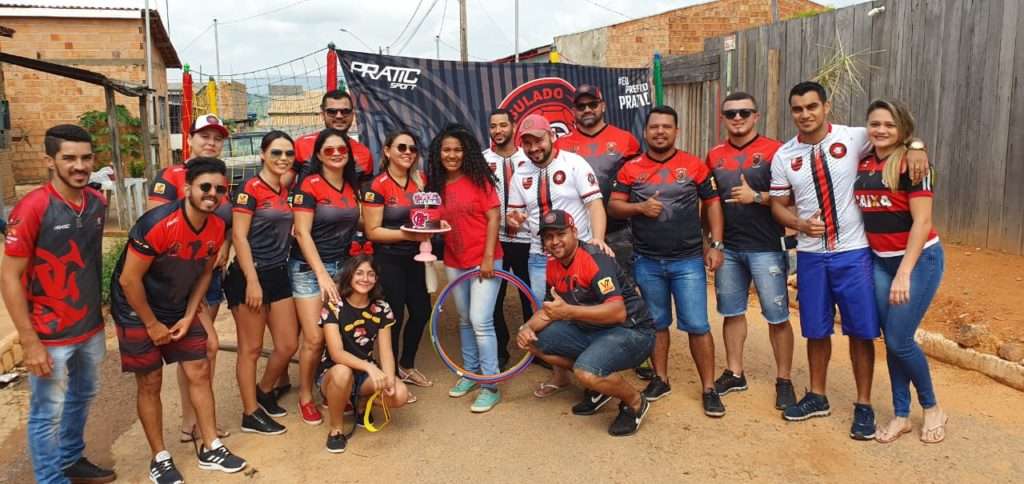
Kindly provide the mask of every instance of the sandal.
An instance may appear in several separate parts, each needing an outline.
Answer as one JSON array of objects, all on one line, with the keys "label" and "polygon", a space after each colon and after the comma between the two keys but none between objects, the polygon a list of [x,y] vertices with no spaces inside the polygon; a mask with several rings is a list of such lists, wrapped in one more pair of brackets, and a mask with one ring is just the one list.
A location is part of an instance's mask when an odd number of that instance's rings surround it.
[{"label": "sandal", "polygon": [[418,370],[414,368],[406,369],[400,367],[398,370],[398,375],[401,381],[417,386],[424,387],[431,387],[434,383],[428,379]]},{"label": "sandal", "polygon": [[569,386],[569,384],[560,385],[556,385],[552,383],[545,382],[541,382],[538,387],[532,394],[537,398],[545,398],[555,394]]},{"label": "sandal", "polygon": [[406,404],[412,404],[418,401],[418,397],[411,392],[409,392]]},{"label": "sandal", "polygon": [[[945,427],[949,420],[949,416],[943,413],[942,419],[942,423],[933,427],[929,428],[922,427],[920,438],[921,442],[928,444],[936,444],[942,442],[945,438]],[[928,434],[937,434],[937,438],[931,439],[927,438]]]},{"label": "sandal", "polygon": [[908,419],[905,426],[899,429],[897,432],[890,434],[889,431],[892,426],[891,422],[887,425],[883,431],[877,433],[875,440],[878,442],[883,444],[892,443],[903,435],[912,432],[912,427]]},{"label": "sandal", "polygon": [[[191,431],[180,430],[181,435],[179,439],[181,443],[186,443],[193,442],[195,438],[196,434],[196,427],[194,424]],[[231,432],[218,427],[217,430],[217,437],[222,439],[227,437],[231,435]]]}]

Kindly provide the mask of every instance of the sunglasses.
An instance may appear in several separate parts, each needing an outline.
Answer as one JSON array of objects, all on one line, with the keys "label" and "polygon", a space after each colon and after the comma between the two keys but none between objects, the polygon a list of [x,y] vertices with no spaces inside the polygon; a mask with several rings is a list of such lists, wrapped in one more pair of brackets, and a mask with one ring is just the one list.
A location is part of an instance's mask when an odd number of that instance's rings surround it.
[{"label": "sunglasses", "polygon": [[396,145],[396,148],[399,153],[404,153],[408,152],[414,154],[418,153],[418,148],[414,145],[401,143]]},{"label": "sunglasses", "polygon": [[338,147],[324,147],[321,151],[323,155],[328,156],[332,156],[343,155],[347,154],[348,150],[345,146],[340,146]]},{"label": "sunglasses", "polygon": [[329,117],[336,117],[339,115],[344,116],[348,116],[353,113],[353,109],[349,108],[326,108],[323,110]]},{"label": "sunglasses", "polygon": [[212,190],[215,190],[218,195],[223,195],[227,193],[228,189],[225,185],[215,185],[212,183],[207,182],[199,185],[199,189],[204,193],[208,193]]},{"label": "sunglasses", "polygon": [[281,156],[294,157],[295,155],[295,150],[291,150],[272,149],[269,154],[273,157],[283,157]]},{"label": "sunglasses", "polygon": [[588,109],[592,110],[596,110],[599,105],[600,107],[601,101],[599,100],[589,101],[591,102],[575,103],[575,110],[582,112]]},{"label": "sunglasses", "polygon": [[749,118],[752,114],[758,112],[753,109],[739,109],[737,110],[725,110],[722,112],[723,116],[727,119],[734,119],[738,115],[743,119]]}]

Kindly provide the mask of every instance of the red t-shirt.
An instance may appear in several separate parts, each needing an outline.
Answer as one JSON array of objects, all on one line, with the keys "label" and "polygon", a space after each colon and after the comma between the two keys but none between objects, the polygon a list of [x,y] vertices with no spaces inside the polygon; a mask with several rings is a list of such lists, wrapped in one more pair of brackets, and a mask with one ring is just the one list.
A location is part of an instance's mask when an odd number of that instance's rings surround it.
[{"label": "red t-shirt", "polygon": [[[481,187],[477,185],[467,176],[463,176],[446,185],[442,197],[442,219],[451,224],[452,230],[444,234],[445,247],[444,262],[446,266],[458,269],[467,269],[479,266],[482,262],[487,238],[487,221],[486,212],[493,208],[501,208],[495,187],[491,184]],[[495,242],[494,260],[503,257],[501,245]]]},{"label": "red t-shirt", "polygon": [[[350,138],[349,140],[356,166],[361,175],[372,176],[374,168],[374,160],[369,148],[355,140]],[[313,153],[313,149],[316,139],[319,135],[319,131],[307,134],[300,137],[294,141],[295,160],[301,164],[309,160]]]}]

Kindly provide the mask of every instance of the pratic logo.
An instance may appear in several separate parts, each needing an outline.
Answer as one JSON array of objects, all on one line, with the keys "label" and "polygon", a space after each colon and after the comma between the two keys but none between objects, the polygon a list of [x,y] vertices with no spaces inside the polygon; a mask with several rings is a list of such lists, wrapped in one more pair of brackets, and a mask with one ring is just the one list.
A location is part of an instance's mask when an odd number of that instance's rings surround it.
[{"label": "pratic logo", "polygon": [[377,64],[373,64],[360,62],[352,62],[351,70],[365,78],[369,78],[373,80],[379,80],[383,79],[388,82],[391,89],[397,89],[410,90],[415,89],[419,77],[421,73],[420,69],[404,67],[390,66],[381,66]]},{"label": "pratic logo", "polygon": [[[564,79],[555,77],[546,77],[532,80],[521,85],[508,94],[500,103],[500,107],[509,110],[517,121],[517,132],[521,121],[530,114],[537,113],[542,115],[550,122],[557,138],[570,133],[574,122],[572,99],[575,92],[575,87]],[[519,141],[517,136],[516,142],[518,146]]]}]

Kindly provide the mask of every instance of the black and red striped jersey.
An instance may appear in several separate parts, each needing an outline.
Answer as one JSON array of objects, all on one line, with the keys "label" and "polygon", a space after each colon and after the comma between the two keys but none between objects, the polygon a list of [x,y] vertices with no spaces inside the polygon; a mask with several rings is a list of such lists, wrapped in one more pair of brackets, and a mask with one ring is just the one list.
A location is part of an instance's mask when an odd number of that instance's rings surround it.
[{"label": "black and red striped jersey", "polygon": [[[412,195],[420,190],[419,186],[408,178],[404,186],[398,183],[387,170],[383,170],[381,174],[374,178],[368,191],[363,194],[363,201],[367,207],[383,207],[382,227],[397,230],[403,225],[409,224],[410,214],[412,206]],[[374,244],[374,250],[381,253],[397,255],[411,255],[418,252],[418,243],[410,241],[403,241],[398,243],[384,244]]]},{"label": "black and red striped jersey", "polygon": [[[322,262],[333,262],[342,260],[347,256],[350,244],[358,228],[359,216],[358,194],[347,182],[340,188],[334,186],[319,174],[312,174],[302,180],[300,186],[295,189],[292,196],[292,211],[297,212],[306,212],[314,214],[311,233],[317,251]],[[297,242],[292,244],[291,258],[301,261],[306,261]]]},{"label": "black and red striped jersey", "polygon": [[121,255],[111,278],[111,313],[118,323],[124,325],[138,325],[142,323],[129,303],[119,282],[128,252],[142,259],[150,261],[150,265],[142,280],[148,304],[159,321],[167,325],[174,325],[184,316],[189,297],[210,258],[216,257],[225,237],[224,222],[218,217],[208,217],[202,226],[194,227],[186,216],[184,202],[180,200],[159,206],[146,212],[130,230],[127,244]]},{"label": "black and red striped jersey", "polygon": [[[713,174],[718,187],[720,199],[727,200],[731,198],[732,189],[741,185],[741,174],[752,189],[758,192],[766,192],[770,191],[771,175],[771,162],[777,149],[782,145],[780,141],[758,135],[743,146],[735,146],[729,141],[714,147],[707,156],[706,163]],[[723,207],[724,217],[724,243],[729,250],[758,252],[763,251],[782,251],[783,228],[772,216],[770,207],[759,203],[746,204],[734,203],[724,203]]]},{"label": "black and red striped jersey", "polygon": [[621,325],[627,327],[652,328],[653,322],[645,302],[641,299],[631,278],[625,276],[621,268],[614,259],[595,246],[581,241],[569,265],[565,266],[557,259],[549,257],[546,272],[546,282],[570,305],[593,306],[616,300],[622,300],[626,306],[627,318]]},{"label": "black and red striped jersey", "polygon": [[[930,171],[917,185],[912,182],[908,173],[901,174],[897,190],[893,191],[884,184],[882,173],[887,162],[879,160],[873,152],[859,163],[855,191],[856,201],[863,214],[864,227],[870,247],[880,257],[902,256],[905,252],[913,219],[910,209],[910,199],[917,197],[933,197],[932,181],[934,176]],[[929,234],[925,247],[937,242],[939,237],[933,227]]]},{"label": "black and red striped jersey", "polygon": [[520,227],[518,231],[508,229],[506,217],[511,189],[510,185],[513,180],[514,174],[517,168],[531,162],[520,147],[507,159],[490,149],[483,150],[483,154],[492,172],[497,179],[496,188],[501,205],[499,239],[503,242],[530,243],[530,234],[526,227]]},{"label": "black and red striped jersey", "polygon": [[[612,188],[618,173],[625,161],[641,154],[641,145],[633,134],[610,124],[606,124],[601,130],[591,136],[577,129],[565,136],[558,138],[555,144],[557,148],[577,154],[584,158],[591,166],[598,180],[605,206],[609,202]],[[607,232],[611,233],[625,227],[626,222],[616,219],[610,219]]]},{"label": "black and red striped jersey", "polygon": [[276,190],[257,174],[241,184],[234,196],[233,212],[248,214],[252,216],[248,237],[252,258],[257,269],[274,267],[287,263],[290,251],[293,216],[288,200],[290,194],[284,186]]},{"label": "black and red striped jersey", "polygon": [[635,251],[644,256],[666,259],[676,259],[702,255],[703,248],[700,203],[719,203],[719,197],[714,176],[701,160],[690,154],[677,150],[664,161],[658,161],[646,154],[628,161],[620,170],[612,195],[615,199],[638,203],[644,202],[657,194],[664,207],[657,219],[639,215],[630,218]]},{"label": "black and red striped jersey", "polygon": [[64,199],[50,182],[25,195],[14,208],[9,217],[5,242],[5,255],[13,257],[23,257],[29,260],[22,282],[27,294],[29,312],[33,328],[44,345],[55,346],[75,344],[85,340],[102,330],[101,301],[102,242],[107,200],[97,191],[90,188],[82,189],[82,205],[76,205]]},{"label": "black and red striped jersey", "polygon": [[[166,203],[184,199],[186,182],[187,166],[187,164],[169,166],[159,172],[149,190],[148,199]],[[226,230],[230,228],[232,206],[226,193],[214,214],[221,218],[225,225]]]}]

